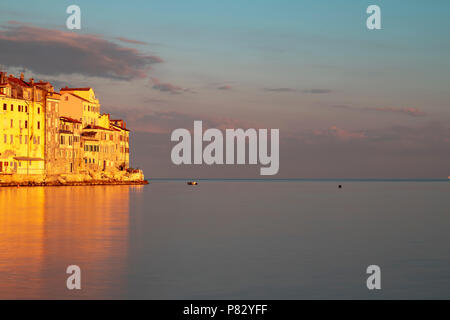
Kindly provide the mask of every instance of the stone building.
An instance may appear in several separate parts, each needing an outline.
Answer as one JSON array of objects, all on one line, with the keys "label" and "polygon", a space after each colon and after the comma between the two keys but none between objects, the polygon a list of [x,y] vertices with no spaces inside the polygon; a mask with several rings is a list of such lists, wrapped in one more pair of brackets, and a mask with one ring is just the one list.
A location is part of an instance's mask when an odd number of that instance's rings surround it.
[{"label": "stone building", "polygon": [[45,171],[44,161],[45,155],[45,112],[46,90],[34,82],[34,79],[30,78],[29,81],[25,81],[23,73],[18,78],[0,71],[0,174],[43,174]]},{"label": "stone building", "polygon": [[59,122],[59,127],[58,131],[59,137],[58,160],[57,172],[53,173],[80,173],[85,169],[82,162],[83,154],[81,138],[82,130],[82,122],[78,120],[63,116],[61,116]]},{"label": "stone building", "polygon": [[110,114],[100,114],[100,104],[92,88],[62,88],[59,92],[55,92],[54,87],[48,82],[40,81],[36,82],[32,79],[25,81],[22,73],[19,78],[0,72],[0,174],[56,175],[65,174],[86,174],[90,172],[107,171],[111,172],[124,170],[129,168],[129,132],[123,120],[110,120]]},{"label": "stone building", "polygon": [[61,165],[58,160],[60,159],[58,152],[59,152],[58,129],[59,125],[59,112],[60,94],[52,91],[48,91],[45,112],[45,119],[46,117],[45,126],[45,168],[46,172],[57,172],[60,165]]}]

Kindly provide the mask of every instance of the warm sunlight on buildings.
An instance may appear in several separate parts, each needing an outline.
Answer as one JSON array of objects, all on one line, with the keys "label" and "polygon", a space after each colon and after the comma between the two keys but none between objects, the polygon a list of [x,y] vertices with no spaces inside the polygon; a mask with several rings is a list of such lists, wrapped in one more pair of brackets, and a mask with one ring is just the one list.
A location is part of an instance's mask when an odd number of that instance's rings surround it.
[{"label": "warm sunlight on buildings", "polygon": [[1,125],[0,150],[0,173],[37,174],[42,174],[44,171],[45,143],[45,132],[44,128],[45,116],[44,108],[46,99],[46,87],[47,83],[35,83],[31,77],[27,83],[22,73],[19,79],[1,72],[0,75],[0,121]]},{"label": "warm sunlight on buildings", "polygon": [[26,82],[23,73],[17,78],[1,71],[0,76],[0,121],[2,125],[0,131],[0,174],[46,174],[81,173],[91,171],[110,171],[123,170],[129,168],[129,131],[124,120],[110,120],[110,114],[100,114],[100,104],[92,88],[62,88],[60,93],[54,91],[54,87],[48,82],[40,81],[36,82],[31,78]]}]

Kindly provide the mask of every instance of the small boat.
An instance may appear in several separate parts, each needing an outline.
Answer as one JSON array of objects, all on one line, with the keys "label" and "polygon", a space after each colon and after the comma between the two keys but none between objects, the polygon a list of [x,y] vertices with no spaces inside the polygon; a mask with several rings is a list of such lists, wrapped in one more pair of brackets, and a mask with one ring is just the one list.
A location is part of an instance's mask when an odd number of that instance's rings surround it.
[{"label": "small boat", "polygon": [[197,185],[199,184],[195,181],[190,181],[186,183],[189,185]]}]

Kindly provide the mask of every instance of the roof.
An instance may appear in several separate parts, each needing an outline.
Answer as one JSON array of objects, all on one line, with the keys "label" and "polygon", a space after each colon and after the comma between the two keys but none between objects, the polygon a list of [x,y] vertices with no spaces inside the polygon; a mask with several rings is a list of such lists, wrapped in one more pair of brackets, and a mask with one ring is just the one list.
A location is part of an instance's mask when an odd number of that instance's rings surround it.
[{"label": "roof", "polygon": [[118,131],[122,130],[127,131],[131,131],[129,129],[123,128],[114,124],[110,124],[114,127],[113,128],[121,129]]},{"label": "roof", "polygon": [[73,93],[68,93],[71,95],[77,98],[86,102],[92,103],[92,102],[88,100]]},{"label": "roof", "polygon": [[48,92],[47,97],[47,99],[51,99],[60,100],[60,98],[61,94],[57,92]]},{"label": "roof", "polygon": [[83,123],[80,121],[69,117],[63,116],[61,116],[60,119],[61,120],[65,122],[79,123]]},{"label": "roof", "polygon": [[88,91],[93,88],[87,87],[83,88],[61,88],[60,91]]},{"label": "roof", "polygon": [[10,77],[6,78],[7,81],[12,82],[18,85],[26,87],[31,87],[28,83],[24,81],[14,77]]},{"label": "roof", "polygon": [[85,130],[90,130],[88,129],[95,130],[103,130],[112,131],[111,129],[102,127],[101,126],[93,125],[89,125],[84,128],[82,129]]}]

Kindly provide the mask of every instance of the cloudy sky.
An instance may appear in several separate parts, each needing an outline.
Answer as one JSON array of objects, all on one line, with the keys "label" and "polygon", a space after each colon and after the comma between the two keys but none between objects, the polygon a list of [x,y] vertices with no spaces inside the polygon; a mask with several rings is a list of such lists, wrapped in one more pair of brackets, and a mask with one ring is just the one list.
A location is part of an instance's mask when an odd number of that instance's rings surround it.
[{"label": "cloudy sky", "polygon": [[[259,166],[174,166],[170,159],[170,133],[177,128],[193,128],[193,120],[203,120],[205,126],[220,128],[280,128],[280,170],[277,178],[445,178],[450,175],[450,25],[448,1],[292,1],[286,0],[230,1],[145,1],[25,1],[4,3],[0,12],[0,67],[11,73],[25,72],[25,76],[52,81],[58,89],[63,86],[92,86],[101,100],[103,111],[125,119],[132,132],[132,165],[145,169],[146,177],[259,177]],[[377,3],[382,9],[382,30],[370,31],[365,27],[366,7]],[[72,4],[80,5],[82,18],[81,30],[66,30],[66,8]]]}]

